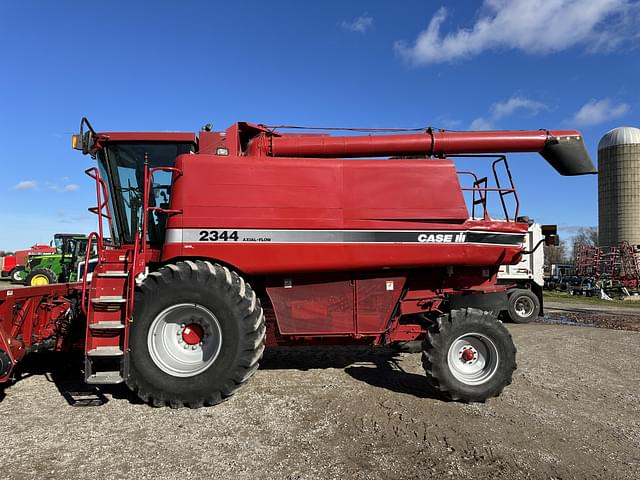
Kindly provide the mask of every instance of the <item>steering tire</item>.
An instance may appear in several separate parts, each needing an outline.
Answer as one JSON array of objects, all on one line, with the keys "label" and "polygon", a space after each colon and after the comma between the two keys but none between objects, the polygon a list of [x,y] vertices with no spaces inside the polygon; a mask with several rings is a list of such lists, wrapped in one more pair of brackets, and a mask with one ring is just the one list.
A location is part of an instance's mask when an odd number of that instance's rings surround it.
[{"label": "steering tire", "polygon": [[513,373],[516,368],[516,350],[509,332],[493,314],[473,308],[452,311],[448,314],[440,316],[430,328],[423,345],[422,363],[428,378],[434,387],[447,397],[453,400],[467,402],[484,402],[486,399],[500,395],[504,388],[511,383]]}]

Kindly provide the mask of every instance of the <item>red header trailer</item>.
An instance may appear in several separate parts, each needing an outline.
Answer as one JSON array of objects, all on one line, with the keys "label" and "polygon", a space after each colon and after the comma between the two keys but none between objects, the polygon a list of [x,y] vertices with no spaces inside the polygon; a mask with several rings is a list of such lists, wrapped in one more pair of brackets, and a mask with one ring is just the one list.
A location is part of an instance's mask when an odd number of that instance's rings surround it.
[{"label": "red header trailer", "polygon": [[[100,255],[91,280],[63,293],[10,307],[0,304],[0,320],[6,343],[24,342],[23,329],[39,330],[44,313],[55,331],[46,339],[48,348],[61,349],[79,340],[65,342],[73,324],[82,324],[87,383],[125,383],[143,399],[155,405],[188,406],[212,405],[228,397],[256,371],[264,346],[343,344],[391,345],[402,349],[419,345],[428,379],[449,398],[476,402],[499,394],[510,381],[515,365],[515,346],[496,314],[506,308],[508,285],[497,284],[498,265],[518,262],[524,253],[522,244],[529,222],[520,216],[517,193],[504,152],[538,152],[563,176],[595,172],[578,131],[443,132],[431,130],[338,136],[294,131],[241,122],[220,133],[205,127],[198,135],[183,133],[97,133],[84,118],[73,146],[97,159],[98,166],[87,171],[97,185],[98,232],[90,234],[88,251],[96,245]],[[493,179],[457,171],[454,156],[476,154],[491,162]],[[496,196],[502,212],[494,219],[487,209],[487,196]],[[7,380],[18,357],[5,348],[8,367],[0,373]],[[66,305],[65,316],[56,314],[55,302]],[[551,244],[557,237],[550,231],[545,240]],[[14,328],[19,315],[22,327]]]}]

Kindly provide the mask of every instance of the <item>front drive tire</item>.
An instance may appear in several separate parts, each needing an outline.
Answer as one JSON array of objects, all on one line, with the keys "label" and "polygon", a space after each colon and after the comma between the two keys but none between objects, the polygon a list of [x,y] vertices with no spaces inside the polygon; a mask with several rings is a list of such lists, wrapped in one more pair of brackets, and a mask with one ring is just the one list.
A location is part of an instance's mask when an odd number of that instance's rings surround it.
[{"label": "front drive tire", "polygon": [[525,289],[514,289],[509,293],[507,314],[510,320],[515,323],[528,323],[538,317],[540,312],[540,301],[536,295],[531,290]]},{"label": "front drive tire", "polygon": [[265,321],[260,302],[252,288],[237,274],[222,266],[206,261],[184,261],[162,267],[147,277],[136,294],[133,321],[130,330],[129,342],[127,384],[143,400],[155,406],[188,407],[194,408],[216,404],[228,398],[256,372],[264,349]]},{"label": "front drive tire", "polygon": [[454,310],[449,314],[440,316],[430,329],[423,345],[422,363],[428,377],[433,386],[444,395],[452,400],[468,402],[482,402],[491,397],[499,396],[505,387],[511,383],[513,372],[516,368],[516,350],[509,332],[497,318],[488,312],[472,308]]}]

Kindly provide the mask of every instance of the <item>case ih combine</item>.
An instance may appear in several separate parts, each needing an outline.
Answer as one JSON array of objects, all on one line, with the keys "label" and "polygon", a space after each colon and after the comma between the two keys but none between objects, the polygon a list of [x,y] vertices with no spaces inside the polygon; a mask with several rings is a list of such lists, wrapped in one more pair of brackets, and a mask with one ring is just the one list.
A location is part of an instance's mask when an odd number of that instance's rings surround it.
[{"label": "case ih combine", "polygon": [[[38,349],[65,350],[84,345],[86,382],[96,384],[125,383],[143,399],[154,405],[198,407],[215,404],[229,397],[255,373],[265,346],[344,344],[378,345],[423,340],[423,362],[427,376],[444,395],[463,401],[481,401],[499,394],[511,381],[516,351],[510,336],[495,315],[507,306],[506,286],[496,282],[499,265],[520,262],[528,222],[518,216],[517,196],[504,155],[492,156],[496,186],[488,187],[486,178],[471,177],[469,211],[452,155],[538,152],[563,176],[595,172],[578,131],[422,132],[341,136],[310,134],[284,134],[265,126],[238,122],[224,132],[174,133],[97,133],[84,118],[73,146],[98,160],[87,172],[96,181],[98,231],[89,235],[87,252],[96,245],[99,253],[92,280],[0,292],[0,381],[7,382],[23,355]],[[492,219],[486,210],[487,194],[499,196],[505,219]],[[499,185],[499,168],[507,175],[508,185]],[[514,200],[515,210],[508,212],[508,198]]]}]

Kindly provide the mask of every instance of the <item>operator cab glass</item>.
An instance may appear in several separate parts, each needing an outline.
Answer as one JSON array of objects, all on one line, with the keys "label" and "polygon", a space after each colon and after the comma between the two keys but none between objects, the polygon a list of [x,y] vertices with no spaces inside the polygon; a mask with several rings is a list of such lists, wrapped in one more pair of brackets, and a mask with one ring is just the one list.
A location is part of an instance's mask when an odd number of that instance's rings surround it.
[{"label": "operator cab glass", "polygon": [[[121,142],[117,143],[108,143],[98,154],[101,176],[108,182],[110,208],[114,217],[112,234],[115,242],[121,244],[134,244],[136,232],[140,229],[142,216],[145,154],[147,155],[150,169],[154,167],[174,167],[177,155],[191,152],[194,147],[192,143],[158,142]],[[169,208],[171,189],[172,173],[159,171],[154,174],[149,200],[149,207]],[[151,244],[162,244],[165,237],[167,215],[161,212],[153,211],[148,214],[147,241]]]},{"label": "operator cab glass", "polygon": [[54,238],[53,246],[55,247],[58,254],[62,254],[64,245],[63,237],[56,235]]}]

